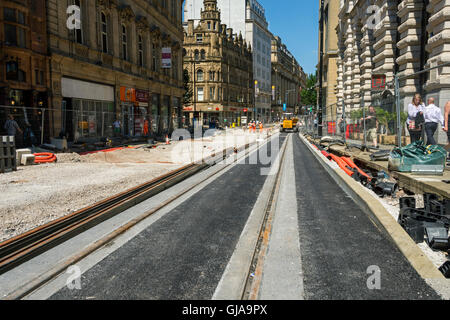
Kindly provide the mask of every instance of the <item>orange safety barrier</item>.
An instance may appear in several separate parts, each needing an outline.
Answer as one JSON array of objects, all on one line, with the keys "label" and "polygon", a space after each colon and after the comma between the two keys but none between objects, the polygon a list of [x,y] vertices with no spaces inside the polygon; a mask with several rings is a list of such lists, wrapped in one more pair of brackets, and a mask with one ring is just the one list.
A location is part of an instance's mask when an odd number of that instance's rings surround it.
[{"label": "orange safety barrier", "polygon": [[52,153],[38,153],[34,154],[35,158],[35,162],[36,164],[45,163],[52,163],[57,161],[57,157]]}]

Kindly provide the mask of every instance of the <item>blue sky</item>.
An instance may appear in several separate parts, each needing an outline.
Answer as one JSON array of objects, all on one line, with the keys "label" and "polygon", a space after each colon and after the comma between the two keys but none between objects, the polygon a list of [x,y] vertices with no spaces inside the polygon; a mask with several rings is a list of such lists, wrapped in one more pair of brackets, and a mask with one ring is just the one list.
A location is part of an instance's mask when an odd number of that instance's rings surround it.
[{"label": "blue sky", "polygon": [[269,28],[272,33],[279,36],[288,49],[296,58],[306,73],[314,73],[318,62],[318,47],[319,17],[319,1],[315,0],[257,0],[262,4],[266,11],[266,18],[269,23]]}]

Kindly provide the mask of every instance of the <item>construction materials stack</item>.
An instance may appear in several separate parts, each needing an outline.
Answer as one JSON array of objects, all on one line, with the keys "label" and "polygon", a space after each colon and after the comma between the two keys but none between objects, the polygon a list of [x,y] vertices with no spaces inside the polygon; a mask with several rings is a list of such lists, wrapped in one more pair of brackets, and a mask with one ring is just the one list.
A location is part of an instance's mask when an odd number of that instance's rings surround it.
[{"label": "construction materials stack", "polygon": [[15,140],[13,136],[0,136],[0,173],[8,173],[13,171],[17,171],[16,152]]}]

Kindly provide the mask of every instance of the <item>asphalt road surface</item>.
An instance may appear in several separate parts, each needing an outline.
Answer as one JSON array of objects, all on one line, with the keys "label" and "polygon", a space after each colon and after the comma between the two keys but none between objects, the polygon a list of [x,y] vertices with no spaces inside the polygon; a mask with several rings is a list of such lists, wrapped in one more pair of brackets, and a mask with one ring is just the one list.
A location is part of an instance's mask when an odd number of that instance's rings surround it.
[{"label": "asphalt road surface", "polygon": [[[261,165],[248,165],[237,165],[149,227],[81,276],[82,290],[70,290],[65,288],[53,295],[50,299],[119,299],[208,300],[212,298],[267,177],[260,174]],[[299,264],[302,269],[302,294],[305,299],[439,299],[438,295],[420,277],[385,233],[381,231],[357,205],[333,180],[298,137],[294,135],[292,140],[294,165],[290,174],[297,202],[298,230],[300,246]],[[367,287],[368,269],[375,265],[381,272],[381,290],[371,290]],[[283,133],[280,137],[280,146],[287,137]]]},{"label": "asphalt road surface", "polygon": [[[304,282],[305,299],[419,299],[438,299],[439,297],[416,272],[396,246],[389,240],[387,235],[376,227],[369,218],[357,205],[334,181],[303,143],[297,135],[293,138],[294,148],[294,159],[300,241]],[[381,290],[368,290],[367,281],[372,273],[368,274],[368,267],[377,266],[381,272]]]},{"label": "asphalt road surface", "polygon": [[[231,257],[250,214],[267,177],[260,174],[263,165],[244,164],[236,166],[162,218],[81,276],[81,290],[70,290],[65,288],[54,295],[50,299],[128,299],[139,300],[143,299],[172,300],[186,299],[191,300],[207,300],[211,299]],[[281,146],[287,135],[280,135],[280,146]]]}]

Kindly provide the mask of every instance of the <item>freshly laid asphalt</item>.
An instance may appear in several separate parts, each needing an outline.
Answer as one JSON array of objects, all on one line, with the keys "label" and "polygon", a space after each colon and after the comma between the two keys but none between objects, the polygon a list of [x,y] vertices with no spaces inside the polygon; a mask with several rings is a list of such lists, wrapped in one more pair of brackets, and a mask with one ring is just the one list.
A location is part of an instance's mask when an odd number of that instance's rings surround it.
[{"label": "freshly laid asphalt", "polygon": [[[392,241],[371,222],[367,214],[360,209],[357,205],[336,183],[307,148],[297,135],[294,138],[294,156],[300,241],[304,283],[305,299],[321,300],[326,299],[340,300],[355,299],[399,299],[403,300],[424,299],[439,299],[439,297],[416,272]],[[373,273],[367,274],[370,266],[377,266],[381,271],[381,290],[368,290],[367,281]]]},{"label": "freshly laid asphalt", "polygon": [[[81,290],[70,290],[65,288],[53,295],[50,299],[147,300],[207,300],[211,299],[238,242],[241,234],[267,177],[260,174],[262,165],[236,165],[236,166],[162,218],[82,275],[81,282]],[[280,135],[280,147],[287,136]]]},{"label": "freshly laid asphalt", "polygon": [[[261,164],[236,166],[162,218],[82,275],[81,290],[70,290],[65,288],[53,295],[50,299],[111,299],[128,300],[132,299],[171,300],[207,300],[211,299],[231,257],[250,214],[267,177],[260,174]],[[293,135],[295,180],[292,173],[293,187],[295,181],[304,298],[311,300],[334,299],[439,299],[438,295],[421,278],[386,234],[377,228],[367,215],[336,183],[297,136]],[[376,265],[381,271],[381,290],[371,290],[367,287],[368,269]],[[287,135],[280,135],[280,146]]]}]

